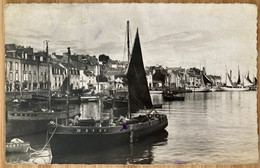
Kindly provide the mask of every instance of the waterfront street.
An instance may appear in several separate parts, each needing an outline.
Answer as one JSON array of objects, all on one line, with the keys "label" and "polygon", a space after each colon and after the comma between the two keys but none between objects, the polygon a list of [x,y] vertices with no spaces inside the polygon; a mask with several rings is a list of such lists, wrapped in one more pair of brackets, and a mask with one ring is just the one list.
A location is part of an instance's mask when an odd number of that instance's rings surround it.
[{"label": "waterfront street", "polygon": [[[43,164],[47,163],[96,164],[108,163],[121,164],[176,164],[180,163],[187,164],[196,164],[201,163],[213,164],[217,163],[228,164],[241,164],[256,163],[258,159],[258,139],[257,132],[256,91],[249,91],[247,92],[219,92],[197,93],[189,93],[185,94],[185,101],[163,102],[162,94],[152,94],[152,99],[154,103],[163,103],[163,108],[156,110],[160,113],[164,113],[168,115],[169,124],[165,131],[152,138],[141,140],[136,143],[123,145],[113,146],[108,152],[106,148],[105,151],[89,152],[87,148],[85,153],[77,155],[71,155],[52,158],[49,146],[38,155],[34,154],[30,157],[29,154],[8,154],[6,160],[9,163],[33,163]],[[98,108],[98,103],[92,102],[76,105],[70,105],[79,108],[82,114],[81,118],[92,118],[99,119],[100,116]],[[30,141],[33,149],[40,150],[44,146],[46,138],[46,133],[28,136],[18,137],[26,141]]]}]

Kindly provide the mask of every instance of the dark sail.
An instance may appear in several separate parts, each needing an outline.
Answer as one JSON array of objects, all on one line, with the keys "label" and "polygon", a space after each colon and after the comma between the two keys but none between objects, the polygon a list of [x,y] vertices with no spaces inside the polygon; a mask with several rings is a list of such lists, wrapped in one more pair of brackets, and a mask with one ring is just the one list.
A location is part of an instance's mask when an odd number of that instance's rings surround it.
[{"label": "dark sail", "polygon": [[251,84],[252,82],[249,77],[249,73],[248,71],[247,79]]},{"label": "dark sail", "polygon": [[203,80],[205,85],[209,84],[213,84],[212,83],[208,78],[207,76],[203,74],[203,76],[202,74]]},{"label": "dark sail", "polygon": [[241,83],[240,74],[240,70],[238,70],[238,79],[237,84],[240,84]]},{"label": "dark sail", "polygon": [[148,86],[146,78],[146,74],[144,68],[142,56],[141,47],[138,33],[138,29],[137,31],[133,49],[127,73],[128,83],[129,96],[130,110],[131,112],[135,112],[140,109],[144,109],[145,106],[148,109],[153,107],[151,100],[150,94],[149,93]]}]

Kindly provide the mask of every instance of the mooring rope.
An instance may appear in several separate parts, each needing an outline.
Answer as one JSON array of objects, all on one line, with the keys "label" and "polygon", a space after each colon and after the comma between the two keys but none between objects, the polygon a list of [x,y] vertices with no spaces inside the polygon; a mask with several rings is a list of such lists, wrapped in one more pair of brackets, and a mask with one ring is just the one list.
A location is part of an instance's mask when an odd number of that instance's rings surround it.
[{"label": "mooring rope", "polygon": [[[40,152],[42,152],[47,146],[54,135],[57,129],[58,125],[56,123],[56,126],[53,132],[48,140],[45,144],[43,148],[40,150],[38,150],[38,151],[30,147],[30,151],[31,150],[35,151],[28,156],[33,157],[31,156],[35,154],[36,155],[32,162],[34,162],[35,159],[39,157],[41,157]],[[45,158],[44,160],[42,156],[42,158],[45,162]]]}]

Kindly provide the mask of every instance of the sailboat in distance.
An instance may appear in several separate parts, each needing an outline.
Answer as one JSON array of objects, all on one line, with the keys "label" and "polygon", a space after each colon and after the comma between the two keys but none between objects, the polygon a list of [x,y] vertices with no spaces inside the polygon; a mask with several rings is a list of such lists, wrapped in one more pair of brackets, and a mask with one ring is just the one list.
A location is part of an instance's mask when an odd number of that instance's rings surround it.
[{"label": "sailboat in distance", "polygon": [[[249,89],[249,87],[247,87],[246,83],[245,79],[246,80],[244,77],[244,85],[242,85],[240,77],[240,71],[238,67],[238,79],[237,83],[233,83],[233,82],[231,78],[231,74],[229,75],[226,71],[226,86],[220,87],[220,91],[248,91]],[[230,72],[232,72],[231,70]]]},{"label": "sailboat in distance", "polygon": [[143,138],[160,131],[163,131],[168,124],[167,116],[164,114],[160,114],[154,110],[149,92],[144,69],[139,35],[137,31],[131,56],[130,63],[127,70],[127,76],[129,83],[129,87],[128,91],[129,97],[129,104],[128,113],[135,113],[143,110],[147,112],[136,117],[129,115],[129,119],[122,123],[116,122],[110,117],[109,119],[101,121],[93,120],[91,122],[86,120],[79,120],[78,124],[74,125],[63,125],[55,124],[49,125],[48,132],[51,138],[50,143],[52,154],[54,157],[58,155],[74,153],[86,152],[92,149],[102,149],[100,150],[126,143],[131,143],[138,139]]}]

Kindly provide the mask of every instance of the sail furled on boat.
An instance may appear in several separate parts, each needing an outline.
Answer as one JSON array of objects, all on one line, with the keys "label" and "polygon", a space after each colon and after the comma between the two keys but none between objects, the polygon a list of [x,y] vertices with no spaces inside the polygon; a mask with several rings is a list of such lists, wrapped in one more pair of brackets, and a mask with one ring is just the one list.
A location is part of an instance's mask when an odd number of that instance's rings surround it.
[{"label": "sail furled on boat", "polygon": [[144,68],[142,54],[140,42],[139,38],[138,29],[137,30],[131,57],[127,72],[128,84],[129,97],[130,109],[131,112],[135,112],[141,109],[147,108],[148,109],[153,107],[151,100],[151,99],[146,78],[146,74]]}]

